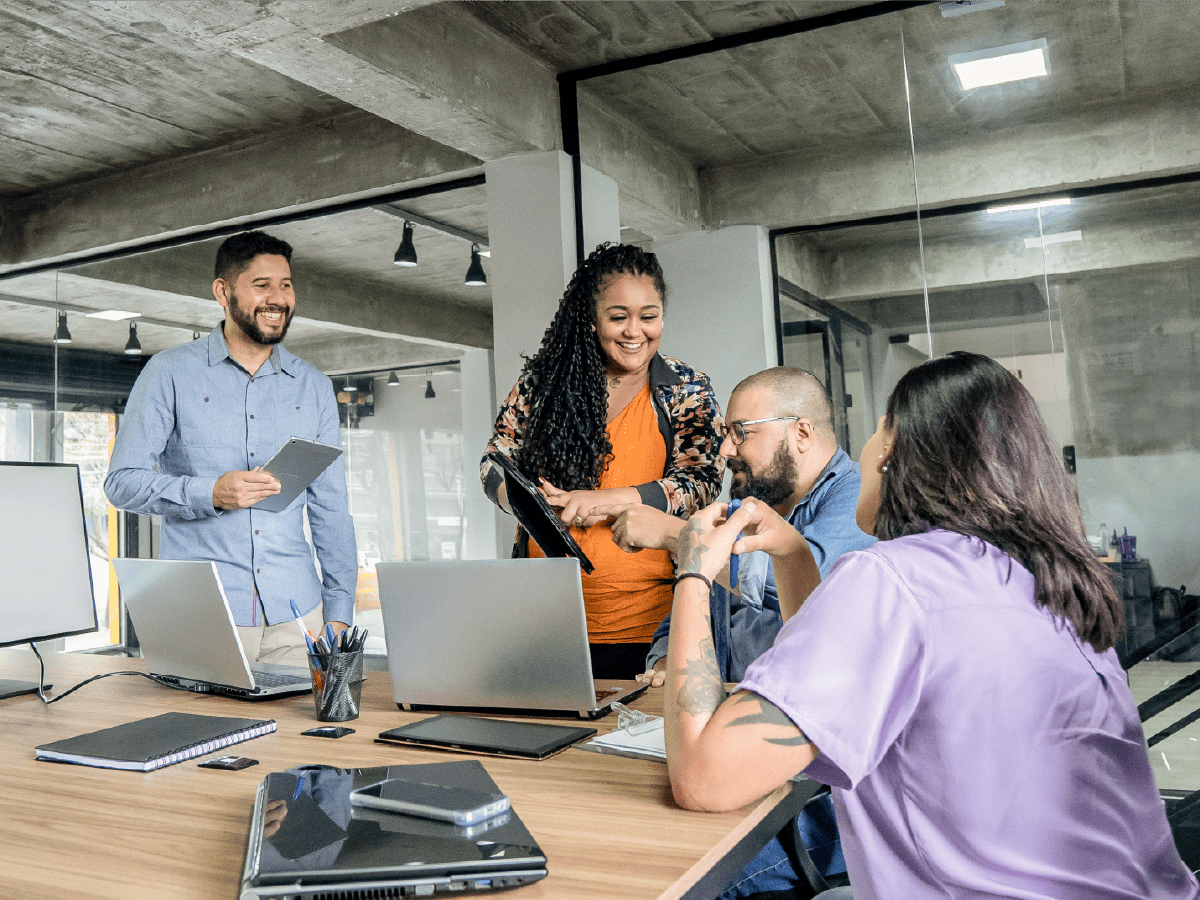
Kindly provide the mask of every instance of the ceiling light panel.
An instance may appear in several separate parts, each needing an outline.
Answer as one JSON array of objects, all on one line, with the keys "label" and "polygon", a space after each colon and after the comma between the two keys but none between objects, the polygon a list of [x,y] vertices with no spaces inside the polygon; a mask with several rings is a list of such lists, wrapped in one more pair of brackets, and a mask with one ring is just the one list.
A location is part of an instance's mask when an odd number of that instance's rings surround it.
[{"label": "ceiling light panel", "polygon": [[1020,203],[993,207],[988,207],[986,211],[988,215],[1061,206],[1071,206],[1071,198],[1056,198],[1047,200]]},{"label": "ceiling light panel", "polygon": [[949,61],[961,88],[966,90],[1040,77],[1048,76],[1050,69],[1047,43],[1044,38],[1033,41],[1024,42],[962,54],[952,55]]},{"label": "ceiling light panel", "polygon": [[1081,230],[1072,231],[1045,235],[1041,238],[1035,237],[1030,237],[1025,239],[1025,246],[1029,249],[1039,248],[1045,245],[1068,242],[1081,241],[1082,237]]},{"label": "ceiling light panel", "polygon": [[141,313],[118,310],[106,310],[87,314],[85,317],[102,319],[112,321],[120,321],[140,317]]}]

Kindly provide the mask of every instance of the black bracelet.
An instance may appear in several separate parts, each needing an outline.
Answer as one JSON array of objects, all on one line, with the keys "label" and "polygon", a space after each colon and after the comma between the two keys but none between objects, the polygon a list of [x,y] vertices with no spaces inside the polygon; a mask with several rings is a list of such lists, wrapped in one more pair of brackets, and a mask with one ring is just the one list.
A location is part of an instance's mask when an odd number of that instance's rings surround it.
[{"label": "black bracelet", "polygon": [[686,572],[678,575],[674,580],[674,584],[677,586],[683,580],[687,578],[695,578],[701,580],[705,585],[708,591],[711,593],[712,587],[711,581],[706,577],[700,573],[696,572]]}]

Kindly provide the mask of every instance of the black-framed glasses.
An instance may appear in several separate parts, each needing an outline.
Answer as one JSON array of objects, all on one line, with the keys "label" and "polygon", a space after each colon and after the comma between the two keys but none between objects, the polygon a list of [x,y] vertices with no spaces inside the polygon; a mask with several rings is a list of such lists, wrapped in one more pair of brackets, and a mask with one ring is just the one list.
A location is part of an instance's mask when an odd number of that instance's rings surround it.
[{"label": "black-framed glasses", "polygon": [[735,446],[743,443],[746,439],[745,426],[774,421],[781,421],[798,420],[803,417],[793,416],[763,418],[755,420],[737,421],[727,424],[722,433],[722,437],[728,437]]}]

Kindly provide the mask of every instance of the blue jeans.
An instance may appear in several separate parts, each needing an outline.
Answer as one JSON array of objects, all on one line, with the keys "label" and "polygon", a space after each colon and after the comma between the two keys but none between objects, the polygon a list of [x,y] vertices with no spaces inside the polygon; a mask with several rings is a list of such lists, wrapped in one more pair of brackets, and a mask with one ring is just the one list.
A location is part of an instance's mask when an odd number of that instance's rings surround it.
[{"label": "blue jeans", "polygon": [[[794,890],[800,885],[806,885],[806,880],[802,873],[798,873],[784,845],[793,843],[790,823],[779,835],[773,838],[746,867],[736,880],[719,895],[718,900],[739,900],[757,893]],[[807,803],[795,822],[799,836],[818,871],[825,877],[846,872],[830,794],[825,794]]]}]

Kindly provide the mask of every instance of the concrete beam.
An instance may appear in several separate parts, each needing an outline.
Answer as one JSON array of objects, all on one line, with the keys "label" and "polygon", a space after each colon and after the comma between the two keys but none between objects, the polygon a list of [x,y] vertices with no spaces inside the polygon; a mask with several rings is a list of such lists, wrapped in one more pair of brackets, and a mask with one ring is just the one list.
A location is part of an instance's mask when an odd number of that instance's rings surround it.
[{"label": "concrete beam", "polygon": [[[388,291],[369,281],[354,281],[341,274],[334,276],[304,267],[302,259],[293,257],[297,291],[296,319],[351,334],[425,344],[441,352],[492,347],[492,320],[490,311],[408,297],[399,291]],[[100,280],[211,300],[213,248],[207,244],[188,246],[76,268],[73,273]],[[408,364],[398,359],[388,365]]]},{"label": "concrete beam", "polygon": [[287,341],[286,346],[290,351],[330,376],[368,371],[384,371],[411,366],[432,364],[460,358],[464,351],[455,349],[392,339],[362,336],[349,341],[343,335],[314,341],[301,342]]},{"label": "concrete beam", "polygon": [[[1111,110],[1102,118],[1082,115],[1056,120],[1052,127],[1040,123],[1000,132],[972,133],[964,135],[917,135],[917,160],[921,205],[924,209],[1032,194],[1068,191],[1073,188],[1200,170],[1200,107],[1144,106]],[[778,156],[733,166],[704,169],[700,175],[705,225],[759,224],[773,228],[844,221],[913,210],[914,204],[912,161],[906,143],[853,155],[817,158],[809,154]]]},{"label": "concrete beam", "polygon": [[348,200],[444,180],[449,176],[476,172],[479,160],[367,113],[357,111],[333,118],[319,127],[311,125],[265,139],[259,138],[36,194],[8,205],[4,227],[13,244],[0,248],[0,272],[14,263],[66,261],[86,251],[134,246],[149,238],[194,233],[214,224],[235,224],[266,212],[297,212],[334,200]]},{"label": "concrete beam", "polygon": [[559,146],[558,100],[554,76],[546,67],[452,4],[362,2],[345,3],[239,2],[98,3],[104,15],[125,26],[150,19],[164,25],[169,35],[180,33],[263,66],[444,145],[485,160]]},{"label": "concrete beam", "polygon": [[587,93],[586,87],[581,85],[579,91],[580,142],[583,162],[612,178],[618,184],[621,222],[656,239],[682,232],[697,231],[702,228],[699,178],[695,167],[674,150],[652,137],[640,127],[618,115]]}]

